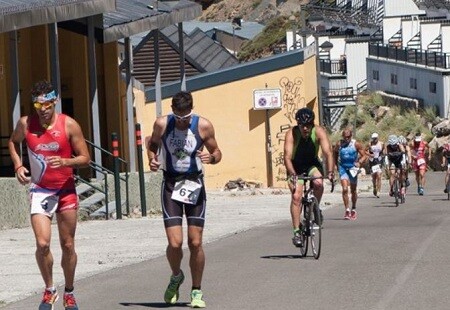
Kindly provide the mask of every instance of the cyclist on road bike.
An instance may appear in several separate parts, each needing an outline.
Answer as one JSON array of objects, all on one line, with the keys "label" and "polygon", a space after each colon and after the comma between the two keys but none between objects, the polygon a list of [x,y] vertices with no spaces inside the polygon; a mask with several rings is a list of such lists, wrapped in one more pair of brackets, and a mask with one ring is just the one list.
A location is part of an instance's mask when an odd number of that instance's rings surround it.
[{"label": "cyclist on road bike", "polygon": [[408,176],[409,169],[411,162],[411,150],[405,137],[401,135],[398,137],[400,145],[403,145],[404,149],[405,149],[406,161],[405,169],[403,170],[405,183],[405,186],[408,187],[410,186],[410,182]]},{"label": "cyclist on road bike", "polygon": [[366,155],[369,159],[369,166],[371,171],[373,187],[373,194],[379,199],[379,194],[381,190],[381,179],[382,171],[381,169],[383,152],[384,146],[384,142],[379,141],[379,137],[378,133],[373,133],[371,136],[371,140],[368,145],[366,151]]},{"label": "cyclist on road bike", "polygon": [[[395,175],[395,170],[404,168],[406,164],[406,159],[404,146],[399,143],[399,138],[395,135],[389,135],[387,144],[386,144],[384,153],[386,154],[385,161],[386,167],[388,170],[390,190],[389,195],[393,197],[393,186]],[[403,187],[403,174],[399,174],[399,180]]]},{"label": "cyclist on road bike", "polygon": [[[296,113],[295,117],[297,122],[297,126],[291,127],[285,136],[284,151],[284,161],[289,181],[288,185],[292,193],[290,208],[294,236],[292,240],[294,245],[298,247],[302,246],[300,233],[301,229],[300,225],[301,211],[301,201],[303,194],[304,181],[297,180],[296,176],[302,174],[317,177],[323,176],[323,170],[322,163],[318,156],[319,146],[326,161],[328,177],[332,181],[334,177],[333,168],[334,166],[331,148],[328,136],[324,128],[314,124],[315,116],[314,112],[308,108],[301,108]],[[320,202],[324,189],[322,179],[317,179],[313,181],[313,189],[316,199]],[[294,187],[294,181],[297,182]]]},{"label": "cyclist on road bike", "polygon": [[426,158],[428,158],[428,161],[431,160],[431,152],[428,143],[422,139],[420,131],[415,136],[414,140],[411,146],[412,162],[412,167],[415,172],[416,180],[418,187],[418,194],[423,196],[424,192],[425,181],[425,175],[427,168],[427,162]]},{"label": "cyclist on road bike", "polygon": [[[450,142],[448,142],[443,146],[442,167],[448,166],[447,167],[445,178],[445,183],[443,184],[447,185],[448,184],[450,176]],[[447,186],[444,189],[444,193],[447,193]]]},{"label": "cyclist on road bike", "polygon": [[[365,154],[363,146],[361,143],[352,138],[352,129],[345,129],[342,133],[342,139],[336,143],[334,150],[334,161],[337,167],[340,177],[342,189],[342,196],[345,210],[344,219],[350,220],[356,220],[357,216],[356,208],[357,196],[357,178],[361,167],[365,160]],[[350,187],[352,207],[350,211],[349,204],[349,187]]]}]

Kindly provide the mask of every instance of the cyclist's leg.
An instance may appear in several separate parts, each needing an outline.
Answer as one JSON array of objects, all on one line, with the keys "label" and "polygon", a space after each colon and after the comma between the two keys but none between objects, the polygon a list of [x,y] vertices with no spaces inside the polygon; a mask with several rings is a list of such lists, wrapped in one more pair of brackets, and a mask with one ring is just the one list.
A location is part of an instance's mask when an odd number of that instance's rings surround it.
[{"label": "cyclist's leg", "polygon": [[[313,180],[313,189],[314,195],[316,198],[320,206],[321,199],[323,195],[324,190],[323,181],[322,179],[317,179]],[[315,167],[313,167],[309,170],[308,175],[308,176],[319,177],[323,176],[323,175],[319,168]]]},{"label": "cyclist's leg", "polygon": [[293,182],[289,182],[289,187],[291,191],[291,199],[290,210],[292,222],[293,227],[294,231],[298,230],[302,211],[301,208],[301,200],[303,195],[303,191],[304,181],[302,180],[298,180],[294,191],[294,184],[291,183]]},{"label": "cyclist's leg", "polygon": [[389,173],[389,184],[390,188],[389,195],[392,196],[393,196],[393,185],[395,177],[395,165],[390,162],[389,163],[388,169]]}]

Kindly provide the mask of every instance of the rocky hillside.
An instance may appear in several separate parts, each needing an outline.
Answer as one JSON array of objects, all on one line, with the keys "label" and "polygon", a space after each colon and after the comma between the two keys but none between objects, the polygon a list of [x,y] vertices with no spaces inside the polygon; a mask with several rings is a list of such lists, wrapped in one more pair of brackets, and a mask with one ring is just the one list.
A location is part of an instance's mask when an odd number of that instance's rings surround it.
[{"label": "rocky hillside", "polygon": [[300,5],[305,1],[299,0],[229,0],[199,0],[195,2],[201,3],[204,8],[203,15],[197,19],[204,21],[230,21],[235,17],[240,17],[244,20],[249,21],[255,21],[266,24],[275,17],[282,15],[289,16],[300,10]]}]

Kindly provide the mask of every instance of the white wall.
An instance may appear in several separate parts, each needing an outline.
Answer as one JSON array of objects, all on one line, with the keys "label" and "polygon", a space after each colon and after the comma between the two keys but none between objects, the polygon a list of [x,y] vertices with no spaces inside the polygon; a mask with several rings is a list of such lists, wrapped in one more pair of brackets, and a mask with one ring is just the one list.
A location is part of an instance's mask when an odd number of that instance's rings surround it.
[{"label": "white wall", "polygon": [[419,9],[413,0],[386,0],[384,1],[385,11],[385,16],[388,17],[400,16],[413,15],[418,15],[425,14],[425,11]]},{"label": "white wall", "polygon": [[[370,57],[367,60],[367,85],[369,90],[380,90],[407,97],[413,98],[422,99],[425,107],[430,106],[438,106],[441,117],[446,117],[448,112],[449,92],[450,84],[449,77],[444,75],[439,71],[412,64],[400,63],[393,61],[378,59]],[[430,93],[429,86],[429,82],[435,82],[437,86],[437,93]],[[415,90],[410,88],[410,78],[415,78],[417,81],[417,89]],[[391,84],[391,74],[397,74],[397,85]],[[379,74],[379,81],[374,81],[372,71],[377,70]]]},{"label": "white wall", "polygon": [[401,26],[401,18],[399,17],[391,17],[389,18],[384,18],[383,21],[383,42],[384,44],[388,44],[389,39],[400,30]]},{"label": "white wall", "polygon": [[410,19],[401,21],[402,37],[402,45],[404,48],[407,47],[407,43],[418,33],[420,32],[420,22],[418,18],[414,18]]},{"label": "white wall", "polygon": [[450,53],[450,25],[443,25],[441,26],[442,42],[442,52],[446,53]]},{"label": "white wall", "polygon": [[367,74],[367,70],[366,66],[360,64],[365,64],[366,60],[368,56],[368,42],[349,42],[346,44],[347,74],[347,86],[352,87],[356,90],[359,83],[366,80]]},{"label": "white wall", "polygon": [[440,23],[422,23],[421,26],[421,41],[422,45],[421,46],[422,50],[427,50],[428,45],[439,36],[441,27]]}]

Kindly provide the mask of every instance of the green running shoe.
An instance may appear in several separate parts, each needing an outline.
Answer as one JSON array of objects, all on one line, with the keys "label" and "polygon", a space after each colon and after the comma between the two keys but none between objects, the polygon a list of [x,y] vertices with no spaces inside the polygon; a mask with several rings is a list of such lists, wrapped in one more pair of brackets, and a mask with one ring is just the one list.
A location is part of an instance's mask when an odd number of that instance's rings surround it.
[{"label": "green running shoe", "polygon": [[203,294],[201,290],[192,290],[191,295],[191,307],[194,308],[205,308],[206,306],[206,304],[204,300],[203,299]]},{"label": "green running shoe", "polygon": [[171,275],[170,280],[170,282],[166,290],[164,295],[164,299],[167,304],[175,304],[177,301],[179,297],[179,288],[180,286],[183,282],[185,278],[183,271],[181,269],[180,275],[176,276]]}]

